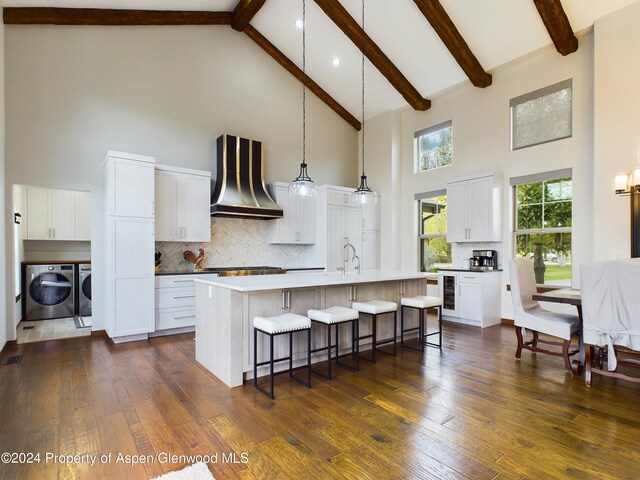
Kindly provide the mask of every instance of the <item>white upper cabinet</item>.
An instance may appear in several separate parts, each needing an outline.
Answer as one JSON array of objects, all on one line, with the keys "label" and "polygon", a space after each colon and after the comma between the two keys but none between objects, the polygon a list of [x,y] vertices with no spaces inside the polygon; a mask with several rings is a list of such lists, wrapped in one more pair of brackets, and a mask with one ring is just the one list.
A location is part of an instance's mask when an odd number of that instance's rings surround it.
[{"label": "white upper cabinet", "polygon": [[288,184],[281,182],[275,182],[268,186],[269,193],[272,198],[283,210],[283,217],[276,220],[269,221],[269,243],[276,244],[312,244],[316,243],[316,199],[305,197],[290,197],[288,191]]},{"label": "white upper cabinet", "polygon": [[157,165],[155,173],[155,197],[156,241],[205,242],[211,241],[210,197],[211,185],[210,172],[183,169]]},{"label": "white upper cabinet", "polygon": [[75,240],[91,241],[91,192],[85,192],[75,191]]},{"label": "white upper cabinet", "polygon": [[107,192],[107,206],[109,215],[144,218],[154,218],[154,193],[155,189],[154,174],[154,164],[145,159],[152,157],[135,156],[141,159],[118,158],[118,152],[111,152],[115,155],[111,157],[112,161],[108,165],[107,174],[107,184],[109,188]]},{"label": "white upper cabinet", "polygon": [[471,177],[447,184],[447,242],[469,242],[502,241],[502,210],[502,178],[490,174],[475,178]]},{"label": "white upper cabinet", "polygon": [[378,198],[378,202],[374,205],[362,205],[362,226],[363,230],[380,230],[380,198]]},{"label": "white upper cabinet", "polygon": [[[25,239],[32,240],[90,240],[90,227],[88,217],[91,212],[80,211],[82,217],[78,218],[78,209],[77,195],[85,195],[90,198],[90,194],[86,192],[78,192],[67,190],[59,190],[27,186],[27,230]],[[91,200],[87,200],[88,205]]]}]

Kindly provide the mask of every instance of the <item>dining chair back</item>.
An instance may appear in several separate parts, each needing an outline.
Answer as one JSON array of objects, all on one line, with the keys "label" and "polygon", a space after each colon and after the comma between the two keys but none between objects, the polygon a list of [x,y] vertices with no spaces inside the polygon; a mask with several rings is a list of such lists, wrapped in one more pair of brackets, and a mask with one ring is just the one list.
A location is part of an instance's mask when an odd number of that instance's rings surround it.
[{"label": "dining chair back", "polygon": [[[617,377],[640,382],[640,378],[618,372],[618,365],[640,367],[640,362],[631,358],[619,359],[617,353],[621,350],[640,352],[640,258],[581,264],[581,283],[583,318],[583,337],[586,348],[586,383],[590,386],[592,373]],[[607,369],[604,368],[605,357],[607,361]]]},{"label": "dining chair back", "polygon": [[[522,348],[535,352],[563,357],[566,371],[571,371],[570,357],[580,351],[578,349],[570,351],[571,337],[579,333],[579,319],[577,315],[570,315],[548,311],[541,307],[539,303],[532,298],[537,291],[532,261],[525,258],[517,258],[509,262],[509,267],[514,315],[514,322],[517,341],[516,358],[521,358]],[[561,352],[548,350],[538,347],[539,343],[563,347]],[[562,342],[544,339],[539,337],[539,333],[561,338]],[[529,329],[532,333],[532,340],[524,341],[522,333]]]}]

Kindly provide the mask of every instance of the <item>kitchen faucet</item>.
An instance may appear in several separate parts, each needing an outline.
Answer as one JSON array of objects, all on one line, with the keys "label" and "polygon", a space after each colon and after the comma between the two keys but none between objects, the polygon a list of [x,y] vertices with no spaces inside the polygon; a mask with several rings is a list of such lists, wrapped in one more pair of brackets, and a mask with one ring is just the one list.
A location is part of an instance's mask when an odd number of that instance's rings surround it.
[{"label": "kitchen faucet", "polygon": [[356,269],[359,274],[360,266],[360,260],[358,256],[356,254],[356,250],[354,246],[350,243],[348,241],[343,247],[343,253],[342,274],[345,275],[346,273],[346,261],[349,261],[345,257],[344,251],[349,247],[351,248],[353,255],[350,261],[354,261],[357,257],[358,261],[358,266]]}]

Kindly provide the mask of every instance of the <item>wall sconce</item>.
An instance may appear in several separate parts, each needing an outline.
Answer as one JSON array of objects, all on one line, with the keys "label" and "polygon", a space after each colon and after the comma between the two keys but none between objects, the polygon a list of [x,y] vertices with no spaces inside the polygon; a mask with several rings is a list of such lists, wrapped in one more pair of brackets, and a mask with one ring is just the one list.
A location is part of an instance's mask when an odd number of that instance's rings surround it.
[{"label": "wall sconce", "polygon": [[640,192],[640,167],[637,167],[629,173],[619,173],[615,175],[613,182],[613,189],[615,194],[624,195],[628,195],[634,192]]}]

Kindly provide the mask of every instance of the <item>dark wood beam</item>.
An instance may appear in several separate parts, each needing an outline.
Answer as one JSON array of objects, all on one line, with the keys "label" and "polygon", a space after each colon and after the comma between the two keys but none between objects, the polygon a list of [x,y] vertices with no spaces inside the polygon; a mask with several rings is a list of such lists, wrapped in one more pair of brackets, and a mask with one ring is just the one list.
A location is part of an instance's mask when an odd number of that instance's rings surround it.
[{"label": "dark wood beam", "polygon": [[342,5],[336,0],[313,0],[325,13],[363,53],[415,110],[427,110],[431,104],[430,100],[423,98],[400,71],[369,36],[365,33],[358,23],[353,19]]},{"label": "dark wood beam", "polygon": [[578,49],[578,40],[575,36],[565,11],[560,0],[534,0],[535,5],[552,40],[558,52],[563,55],[567,55],[574,52]]},{"label": "dark wood beam", "polygon": [[240,0],[233,12],[231,22],[232,28],[238,31],[243,31],[267,0]]},{"label": "dark wood beam", "polygon": [[232,12],[188,11],[139,10],[103,9],[85,8],[5,7],[3,13],[4,24],[24,25],[31,24],[74,25],[102,25],[106,26],[129,25],[231,25]]},{"label": "dark wood beam", "polygon": [[319,98],[346,121],[357,130],[361,130],[361,123],[335,100],[296,65],[259,32],[252,25],[247,25],[243,31],[248,36],[275,60],[308,88]]},{"label": "dark wood beam", "polygon": [[448,49],[451,54],[468,77],[474,86],[482,88],[489,87],[492,83],[492,76],[486,73],[451,19],[438,0],[413,0]]}]

